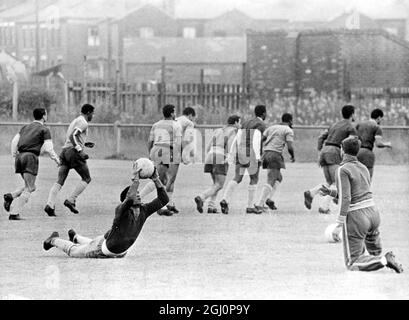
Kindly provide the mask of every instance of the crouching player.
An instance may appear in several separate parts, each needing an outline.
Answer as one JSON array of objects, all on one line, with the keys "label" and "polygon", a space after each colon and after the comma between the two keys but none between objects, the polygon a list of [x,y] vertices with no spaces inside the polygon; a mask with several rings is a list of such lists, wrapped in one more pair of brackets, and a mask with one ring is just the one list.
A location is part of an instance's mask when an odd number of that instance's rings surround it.
[{"label": "crouching player", "polygon": [[228,154],[235,137],[240,126],[241,118],[236,115],[228,117],[227,125],[226,127],[215,130],[206,149],[207,157],[206,155],[204,170],[205,173],[210,173],[213,182],[212,186],[194,199],[196,203],[198,212],[203,214],[203,206],[205,201],[209,198],[208,213],[211,214],[217,214],[216,201],[218,193],[224,186],[228,169],[227,154]]},{"label": "crouching player", "polygon": [[116,207],[112,228],[104,235],[99,236],[92,240],[76,234],[74,230],[69,230],[68,233],[70,241],[64,240],[60,238],[57,232],[52,233],[50,237],[45,240],[42,247],[47,251],[54,247],[58,248],[63,251],[69,256],[75,258],[121,258],[125,256],[138,237],[147,218],[168,203],[169,199],[163,185],[160,180],[156,168],[151,179],[156,186],[157,192],[157,198],[148,204],[142,204],[138,191],[139,183],[139,176],[140,168],[134,166],[132,177],[132,185],[123,190],[120,196],[121,204]]},{"label": "crouching player", "polygon": [[[386,266],[398,273],[404,272],[402,266],[396,262],[394,254],[391,251],[382,256],[382,249],[379,230],[380,222],[380,216],[378,211],[375,206],[370,188],[371,179],[370,174],[365,165],[359,162],[357,158],[361,143],[357,137],[350,137],[342,141],[342,162],[336,174],[336,186],[337,190],[332,190],[323,185],[320,190],[321,194],[339,198],[339,215],[337,219],[338,226],[333,232],[333,237],[337,238],[341,228],[343,236],[343,244],[345,263],[347,268],[352,271],[374,271],[382,268]],[[365,249],[368,251],[369,255],[365,253]]]}]

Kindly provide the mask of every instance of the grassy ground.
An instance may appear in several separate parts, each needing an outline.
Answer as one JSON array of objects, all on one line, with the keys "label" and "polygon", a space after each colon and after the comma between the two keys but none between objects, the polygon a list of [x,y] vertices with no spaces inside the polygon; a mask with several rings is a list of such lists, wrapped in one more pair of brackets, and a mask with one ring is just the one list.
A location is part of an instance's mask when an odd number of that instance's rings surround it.
[{"label": "grassy ground", "polygon": [[[276,195],[277,212],[257,216],[244,214],[248,178],[238,187],[230,216],[197,214],[192,198],[210,183],[210,178],[202,175],[202,166],[182,167],[176,184],[175,200],[182,213],[172,217],[162,217],[155,215],[148,219],[140,236],[124,260],[76,260],[55,249],[44,253],[41,242],[54,230],[66,238],[67,229],[73,228],[83,235],[94,237],[107,231],[111,225],[114,207],[118,204],[119,193],[127,183],[130,170],[130,162],[94,160],[89,161],[93,181],[77,203],[81,213],[77,216],[72,215],[61,204],[74,187],[79,178],[72,172],[59,197],[57,208],[58,218],[48,218],[42,210],[58,170],[49,158],[41,158],[36,191],[24,212],[25,221],[18,222],[8,221],[3,208],[0,218],[0,299],[243,299],[409,299],[409,252],[408,217],[409,197],[409,166],[376,166],[373,189],[375,199],[382,216],[381,233],[385,250],[392,249],[406,270],[403,274],[396,274],[388,269],[370,273],[349,272],[344,267],[342,245],[326,243],[323,235],[325,227],[335,219],[334,215],[328,216],[318,215],[316,204],[311,212],[303,207],[303,190],[321,182],[322,174],[316,164],[289,164],[284,174],[284,182]],[[7,157],[0,157],[0,194],[14,190],[21,182],[19,177],[14,175],[11,160]],[[261,183],[266,178],[263,172]]]}]

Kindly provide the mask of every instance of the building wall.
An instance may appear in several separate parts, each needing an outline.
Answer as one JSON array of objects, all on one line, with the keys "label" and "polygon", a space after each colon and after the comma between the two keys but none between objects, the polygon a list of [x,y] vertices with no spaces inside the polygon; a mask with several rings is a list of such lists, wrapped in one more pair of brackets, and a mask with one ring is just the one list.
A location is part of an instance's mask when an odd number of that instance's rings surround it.
[{"label": "building wall", "polygon": [[409,87],[409,44],[381,30],[375,31],[356,31],[320,31],[302,32],[296,37],[292,37],[286,32],[248,34],[248,73],[249,81],[252,91],[256,98],[266,98],[272,95],[276,89],[300,89],[301,92],[312,88],[317,91],[330,92],[334,90],[341,92],[349,88],[372,87],[384,88],[391,87]]},{"label": "building wall", "polygon": [[[204,70],[204,82],[211,83],[242,84],[243,64],[179,64],[168,63],[166,66],[165,82],[182,83],[200,83],[201,68]],[[144,64],[128,63],[126,66],[126,81],[131,82],[136,82],[161,81],[161,64],[157,63],[153,64]]]}]

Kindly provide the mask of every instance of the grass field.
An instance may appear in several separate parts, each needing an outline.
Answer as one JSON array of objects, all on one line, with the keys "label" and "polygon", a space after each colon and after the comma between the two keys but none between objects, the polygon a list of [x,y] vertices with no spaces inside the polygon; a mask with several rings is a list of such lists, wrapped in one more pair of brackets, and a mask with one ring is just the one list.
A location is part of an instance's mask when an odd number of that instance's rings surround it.
[{"label": "grass field", "polygon": [[[49,158],[41,158],[37,189],[23,213],[26,220],[18,222],[10,221],[3,208],[0,218],[0,299],[247,299],[409,299],[409,166],[376,166],[373,187],[374,197],[382,216],[381,234],[385,251],[392,249],[406,271],[402,274],[396,274],[387,268],[371,273],[348,272],[344,265],[341,244],[326,244],[323,234],[325,227],[335,220],[335,215],[328,216],[318,215],[316,206],[309,212],[303,206],[303,190],[322,181],[322,173],[315,164],[288,163],[283,182],[275,198],[279,211],[258,216],[246,215],[243,211],[246,202],[248,177],[238,188],[230,215],[201,215],[196,212],[192,198],[210,183],[210,178],[202,175],[202,166],[181,167],[176,185],[175,200],[182,214],[171,217],[151,216],[145,225],[139,238],[123,260],[75,260],[54,248],[44,253],[41,242],[53,231],[59,231],[61,236],[67,238],[66,230],[73,228],[81,234],[92,237],[102,234],[110,228],[120,191],[127,185],[131,163],[124,161],[89,160],[93,182],[76,203],[81,213],[75,217],[61,204],[79,179],[75,172],[71,173],[60,195],[57,207],[57,218],[50,218],[42,211],[50,188],[56,179],[57,169]],[[14,174],[10,157],[0,157],[0,194],[11,191],[21,184],[20,178]],[[267,177],[263,171],[261,182]]]}]

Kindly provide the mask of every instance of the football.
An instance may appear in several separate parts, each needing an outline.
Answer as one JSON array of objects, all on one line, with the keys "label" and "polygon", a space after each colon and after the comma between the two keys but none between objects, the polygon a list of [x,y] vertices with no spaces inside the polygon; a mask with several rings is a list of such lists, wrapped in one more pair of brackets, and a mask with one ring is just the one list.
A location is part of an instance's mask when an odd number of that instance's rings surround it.
[{"label": "football", "polygon": [[155,167],[152,161],[146,158],[141,158],[137,160],[136,160],[134,164],[134,168],[142,169],[141,170],[139,174],[139,175],[141,179],[147,179],[151,177],[153,175]]},{"label": "football", "polygon": [[341,242],[342,240],[342,229],[339,229],[339,231],[338,235],[340,239],[339,241],[333,238],[333,232],[337,226],[337,224],[335,223],[328,225],[327,228],[325,230],[325,238],[327,242],[332,243]]}]

